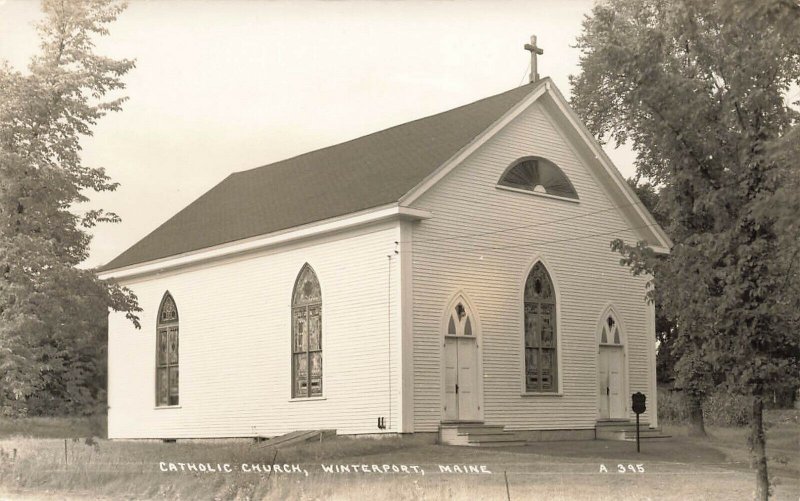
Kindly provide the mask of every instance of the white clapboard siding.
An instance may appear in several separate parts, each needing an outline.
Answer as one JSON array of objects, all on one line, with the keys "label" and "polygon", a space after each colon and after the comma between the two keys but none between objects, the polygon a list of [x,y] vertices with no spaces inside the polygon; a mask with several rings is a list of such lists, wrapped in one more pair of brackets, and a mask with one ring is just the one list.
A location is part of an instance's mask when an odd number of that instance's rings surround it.
[{"label": "white clapboard siding", "polygon": [[[442,418],[441,358],[443,310],[457,290],[465,292],[480,317],[482,328],[484,419],[486,423],[506,425],[510,429],[592,429],[598,416],[596,327],[606,306],[613,305],[625,327],[627,339],[628,394],[639,390],[647,394],[651,405],[652,371],[651,352],[653,340],[649,307],[644,300],[646,277],[633,277],[627,268],[619,265],[619,255],[610,251],[609,242],[618,236],[636,242],[635,232],[567,240],[634,225],[614,210],[552,224],[543,223],[607,209],[621,204],[605,193],[585,163],[541,104],[535,103],[412,204],[416,207],[430,211],[435,217],[413,224],[413,280],[414,430],[434,431]],[[561,391],[559,396],[523,396],[523,375],[522,286],[536,256],[542,257],[557,287],[559,306],[559,347]],[[534,154],[555,162],[570,178],[581,200],[577,203],[495,188],[503,172],[517,158]],[[529,227],[508,231],[497,230],[525,225]]]},{"label": "white clapboard siding", "polygon": [[[379,433],[377,417],[387,417],[388,432],[400,430],[400,327],[398,306],[400,269],[397,258],[389,259],[399,238],[399,223],[393,221],[245,256],[124,282],[140,298],[142,330],[136,330],[122,315],[111,313],[109,324],[109,438],[178,438],[271,436],[301,429],[337,429],[339,433]],[[306,261],[315,269],[322,289],[323,399],[291,401],[291,294],[298,273]],[[167,289],[175,299],[180,319],[180,408],[155,408],[156,315],[160,300]],[[389,350],[390,311],[392,346]]]}]

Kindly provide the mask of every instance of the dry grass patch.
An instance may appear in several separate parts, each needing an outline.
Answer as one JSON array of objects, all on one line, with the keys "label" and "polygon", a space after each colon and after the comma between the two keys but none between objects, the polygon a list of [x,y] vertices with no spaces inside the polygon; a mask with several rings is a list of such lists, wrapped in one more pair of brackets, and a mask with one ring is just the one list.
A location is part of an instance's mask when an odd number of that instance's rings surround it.
[{"label": "dry grass patch", "polygon": [[[0,440],[0,497],[28,499],[226,499],[239,500],[270,499],[506,499],[506,476],[511,499],[749,499],[756,481],[748,467],[744,429],[711,428],[712,439],[697,442],[681,435],[667,441],[643,442],[642,453],[637,454],[633,443],[599,441],[538,443],[523,447],[502,449],[465,448],[431,445],[423,437],[375,439],[336,437],[276,451],[253,442],[210,441],[169,443],[136,441],[124,442],[101,440],[93,444],[68,439],[66,459],[63,439],[16,436]],[[800,494],[797,448],[800,426],[795,416],[773,416],[768,433],[771,475],[776,482],[775,499],[797,499]],[[417,465],[425,469],[425,475],[360,473],[334,474],[322,472],[320,464]],[[161,462],[231,464],[232,472],[203,473],[195,471],[161,472]],[[249,464],[299,464],[309,474],[245,472],[240,465]],[[487,475],[440,474],[438,464],[483,464],[494,473]],[[645,473],[632,473],[626,466],[642,464]],[[618,473],[618,465],[624,465],[626,473]],[[16,448],[16,460],[8,454]],[[609,470],[601,474],[600,464]]]},{"label": "dry grass patch", "polygon": [[107,419],[105,415],[97,415],[85,417],[33,417],[18,419],[0,418],[0,438],[16,436],[43,438],[53,438],[94,437],[105,438],[107,434]]}]

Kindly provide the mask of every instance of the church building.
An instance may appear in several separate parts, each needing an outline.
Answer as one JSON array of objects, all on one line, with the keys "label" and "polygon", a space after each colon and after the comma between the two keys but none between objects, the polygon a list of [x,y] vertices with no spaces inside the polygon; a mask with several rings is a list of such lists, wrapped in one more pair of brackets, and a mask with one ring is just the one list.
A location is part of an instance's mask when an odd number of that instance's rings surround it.
[{"label": "church building", "polygon": [[262,167],[235,172],[98,271],[135,291],[142,309],[140,331],[120,313],[109,314],[108,438],[159,438],[270,437],[297,430],[335,429],[340,434],[440,433],[452,425],[499,428],[521,440],[595,437],[599,422],[633,419],[629,395],[641,391],[648,399],[642,421],[657,426],[654,307],[645,301],[647,277],[632,275],[609,245],[615,239],[646,242],[658,253],[668,253],[671,243],[548,77],[474,103]]}]

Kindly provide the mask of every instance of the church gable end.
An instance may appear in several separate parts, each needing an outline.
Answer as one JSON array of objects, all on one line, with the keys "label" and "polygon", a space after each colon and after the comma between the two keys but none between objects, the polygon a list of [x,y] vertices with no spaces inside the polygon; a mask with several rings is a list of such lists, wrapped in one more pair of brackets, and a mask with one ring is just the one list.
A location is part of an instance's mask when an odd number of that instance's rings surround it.
[{"label": "church gable end", "polygon": [[[437,370],[444,356],[441,346],[431,341],[440,337],[439,318],[451,291],[462,290],[468,294],[482,320],[483,408],[486,422],[503,424],[512,429],[593,428],[598,415],[596,362],[598,345],[595,337],[596,319],[611,300],[625,317],[631,334],[625,363],[630,363],[630,387],[650,394],[650,343],[647,337],[648,309],[643,300],[647,277],[632,277],[608,245],[614,237],[636,242],[645,235],[639,230],[649,223],[622,210],[631,203],[624,193],[603,180],[611,176],[597,160],[588,161],[573,137],[565,131],[565,123],[544,96],[510,117],[504,125],[416,197],[411,206],[429,211],[434,217],[415,224],[413,235],[413,330],[415,364],[423,369],[415,371],[415,430],[434,430],[442,419],[446,387],[440,387]],[[543,292],[552,290],[543,284],[554,282],[552,302],[533,300],[537,276]]]}]

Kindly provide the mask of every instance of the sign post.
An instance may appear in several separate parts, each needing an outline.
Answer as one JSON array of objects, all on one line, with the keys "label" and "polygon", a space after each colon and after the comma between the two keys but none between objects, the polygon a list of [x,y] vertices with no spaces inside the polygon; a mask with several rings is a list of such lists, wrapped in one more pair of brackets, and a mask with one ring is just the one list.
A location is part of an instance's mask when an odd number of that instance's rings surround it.
[{"label": "sign post", "polygon": [[645,401],[646,403],[646,396],[640,392],[632,394],[632,409],[636,416],[636,433],[637,453],[640,452],[640,434],[639,430],[640,422],[640,414],[645,412],[646,408]]}]

